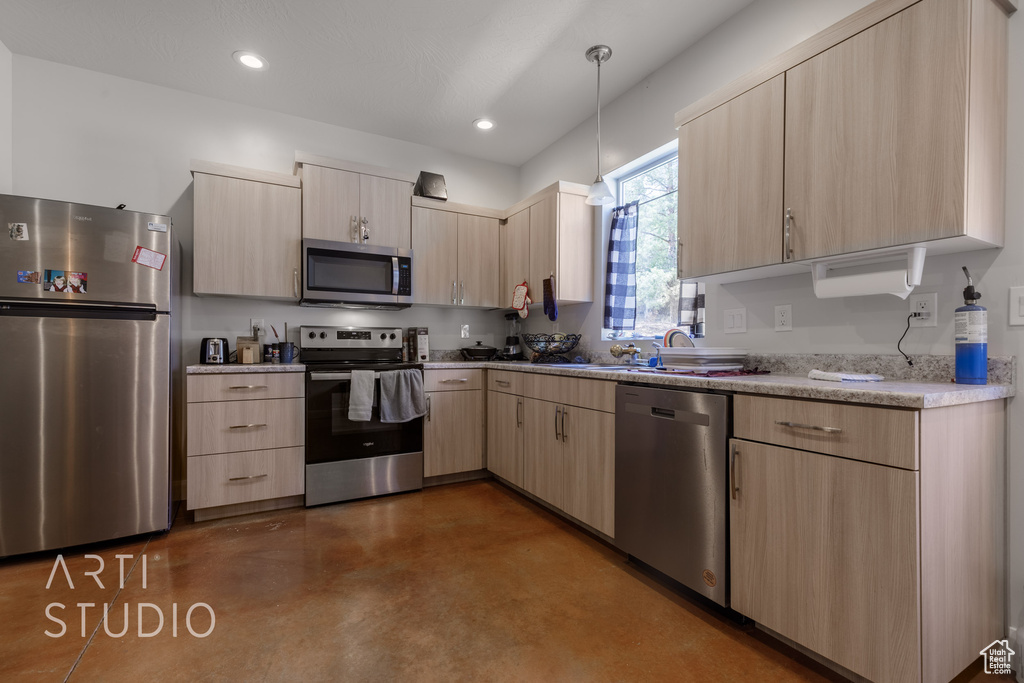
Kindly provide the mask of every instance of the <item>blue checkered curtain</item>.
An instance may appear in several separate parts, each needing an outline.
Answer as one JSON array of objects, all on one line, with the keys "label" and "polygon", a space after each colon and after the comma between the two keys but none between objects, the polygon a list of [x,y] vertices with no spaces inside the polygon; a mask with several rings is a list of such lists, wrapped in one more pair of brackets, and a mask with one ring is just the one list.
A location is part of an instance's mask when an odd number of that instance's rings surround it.
[{"label": "blue checkered curtain", "polygon": [[610,330],[634,330],[636,314],[636,261],[638,200],[613,209],[607,261],[605,293],[604,328]]}]

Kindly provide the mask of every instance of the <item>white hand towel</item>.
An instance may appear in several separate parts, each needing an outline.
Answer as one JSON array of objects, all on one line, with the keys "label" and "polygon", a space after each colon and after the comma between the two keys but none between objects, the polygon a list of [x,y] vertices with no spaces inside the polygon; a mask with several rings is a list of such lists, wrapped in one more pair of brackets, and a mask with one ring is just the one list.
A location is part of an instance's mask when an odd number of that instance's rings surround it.
[{"label": "white hand towel", "polygon": [[365,422],[371,420],[375,386],[374,371],[360,370],[352,370],[351,375],[351,382],[349,400],[349,408],[348,419],[355,422]]},{"label": "white hand towel", "polygon": [[381,423],[398,423],[407,422],[426,414],[426,401],[423,388],[422,371],[418,369],[405,369],[401,370],[381,372],[381,388],[380,407]]}]

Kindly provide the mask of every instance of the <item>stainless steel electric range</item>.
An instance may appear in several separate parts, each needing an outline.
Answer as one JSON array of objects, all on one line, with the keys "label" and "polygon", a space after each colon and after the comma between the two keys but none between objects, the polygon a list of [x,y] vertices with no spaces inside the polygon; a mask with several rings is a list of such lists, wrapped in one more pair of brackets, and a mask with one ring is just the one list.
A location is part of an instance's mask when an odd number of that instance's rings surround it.
[{"label": "stainless steel electric range", "polygon": [[422,364],[403,362],[402,357],[402,333],[400,328],[373,328],[302,326],[300,338],[301,359],[306,366],[306,442],[305,495],[307,507],[322,504],[421,489],[423,481],[422,417],[403,423],[382,423],[376,401],[369,421],[355,421],[348,419],[352,370],[371,370],[375,372],[375,394],[379,396],[380,372],[410,368],[422,369]]}]

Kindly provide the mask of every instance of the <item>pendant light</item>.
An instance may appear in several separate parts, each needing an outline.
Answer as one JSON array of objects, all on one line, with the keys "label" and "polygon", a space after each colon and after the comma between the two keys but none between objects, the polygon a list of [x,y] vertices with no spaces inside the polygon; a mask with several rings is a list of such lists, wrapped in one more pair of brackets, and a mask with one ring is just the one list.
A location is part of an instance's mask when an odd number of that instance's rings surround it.
[{"label": "pendant light", "polygon": [[608,185],[604,180],[601,173],[601,156],[600,101],[600,68],[602,63],[610,59],[612,52],[611,48],[605,45],[597,45],[588,49],[585,54],[588,61],[597,63],[597,175],[586,200],[587,205],[604,205],[612,203],[614,198]]}]

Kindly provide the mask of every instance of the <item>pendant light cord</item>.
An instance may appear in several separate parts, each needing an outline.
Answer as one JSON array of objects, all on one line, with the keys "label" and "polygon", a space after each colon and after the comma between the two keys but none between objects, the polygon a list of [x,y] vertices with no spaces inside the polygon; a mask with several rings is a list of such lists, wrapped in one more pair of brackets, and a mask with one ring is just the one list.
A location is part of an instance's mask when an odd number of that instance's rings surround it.
[{"label": "pendant light cord", "polygon": [[595,60],[597,64],[597,179],[602,180],[601,165],[601,131],[600,112],[601,108],[600,104],[601,100],[600,95],[600,82],[601,84],[600,74],[601,64],[603,60],[600,57]]}]

